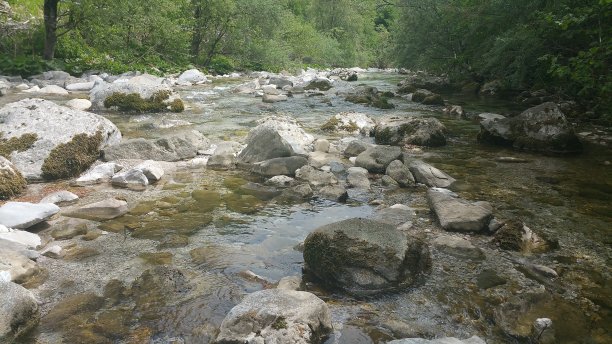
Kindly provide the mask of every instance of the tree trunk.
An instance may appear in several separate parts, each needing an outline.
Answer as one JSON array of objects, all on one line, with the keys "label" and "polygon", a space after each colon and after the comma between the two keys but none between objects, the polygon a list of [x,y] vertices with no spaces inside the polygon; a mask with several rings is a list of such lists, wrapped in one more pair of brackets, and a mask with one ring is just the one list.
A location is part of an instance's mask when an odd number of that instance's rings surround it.
[{"label": "tree trunk", "polygon": [[57,24],[58,4],[60,0],[44,0],[44,16],[45,32],[44,55],[44,60],[52,60],[54,57],[55,49],[57,41]]}]

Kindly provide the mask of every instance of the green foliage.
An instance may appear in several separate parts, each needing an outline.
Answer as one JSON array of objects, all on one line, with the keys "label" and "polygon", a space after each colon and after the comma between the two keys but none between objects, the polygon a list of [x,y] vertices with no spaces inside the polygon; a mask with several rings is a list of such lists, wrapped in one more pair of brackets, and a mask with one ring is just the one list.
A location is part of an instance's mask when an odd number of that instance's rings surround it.
[{"label": "green foliage", "polygon": [[0,74],[7,75],[19,75],[23,77],[28,77],[50,69],[48,63],[38,56],[18,56],[14,58],[5,55],[0,57]]},{"label": "green foliage", "polygon": [[99,130],[95,135],[79,134],[74,136],[72,140],[66,143],[56,146],[45,160],[41,168],[44,179],[51,180],[65,178],[70,178],[78,175],[83,172],[94,162],[99,158],[100,152],[100,145],[102,141],[102,134]]},{"label": "green foliage", "polygon": [[170,91],[158,91],[148,99],[144,99],[137,93],[126,94],[120,92],[116,92],[107,97],[104,101],[105,108],[117,107],[121,111],[152,112],[166,112],[169,106],[172,112],[182,112],[184,109],[184,105],[181,99],[175,99],[169,103],[165,102],[170,98]]},{"label": "green foliage", "polygon": [[208,68],[218,74],[227,74],[232,72],[236,70],[236,66],[235,62],[231,58],[226,56],[219,55],[212,58]]}]

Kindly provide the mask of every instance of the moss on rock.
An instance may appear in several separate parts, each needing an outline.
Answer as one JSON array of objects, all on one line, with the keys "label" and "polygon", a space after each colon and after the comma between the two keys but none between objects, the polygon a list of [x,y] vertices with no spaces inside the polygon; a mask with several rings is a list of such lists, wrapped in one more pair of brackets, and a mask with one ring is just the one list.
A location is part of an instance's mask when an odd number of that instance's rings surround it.
[{"label": "moss on rock", "polygon": [[78,175],[85,171],[89,166],[99,158],[100,152],[100,145],[102,141],[102,134],[99,130],[95,135],[79,134],[74,136],[72,140],[66,143],[56,146],[45,160],[41,168],[43,177],[48,180],[64,178],[70,178]]},{"label": "moss on rock", "polygon": [[16,196],[22,192],[25,188],[27,184],[26,180],[19,171],[0,170],[0,200],[5,200]]},{"label": "moss on rock", "polygon": [[104,104],[105,108],[116,107],[121,111],[152,112],[159,112],[168,111],[168,106],[172,112],[180,112],[184,111],[184,104],[181,99],[175,99],[168,104],[166,101],[170,99],[171,91],[167,90],[163,90],[155,93],[148,99],[144,99],[137,93],[125,94],[127,93],[116,92],[112,94],[104,100]]},{"label": "moss on rock", "polygon": [[9,139],[5,139],[0,137],[0,155],[1,155],[9,159],[11,154],[14,151],[22,152],[30,148],[38,139],[37,134],[33,133],[28,133],[18,137],[13,137]]}]

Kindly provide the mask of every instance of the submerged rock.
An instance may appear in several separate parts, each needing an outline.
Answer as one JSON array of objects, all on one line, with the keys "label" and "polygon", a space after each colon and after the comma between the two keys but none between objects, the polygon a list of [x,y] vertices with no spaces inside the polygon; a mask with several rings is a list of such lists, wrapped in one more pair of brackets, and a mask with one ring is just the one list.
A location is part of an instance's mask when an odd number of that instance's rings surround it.
[{"label": "submerged rock", "polygon": [[115,199],[109,199],[89,204],[79,208],[62,213],[66,216],[74,217],[92,220],[100,221],[112,219],[123,215],[128,212],[127,202]]},{"label": "submerged rock", "polygon": [[431,262],[428,248],[423,241],[415,237],[410,237],[389,224],[361,218],[354,218],[323,226],[310,233],[304,242],[304,251],[305,269],[319,278],[321,282],[332,288],[339,288],[351,294],[359,296],[371,295],[383,292],[396,290],[413,285],[418,281],[421,274],[429,270]]},{"label": "submerged rock", "polygon": [[0,207],[0,223],[8,228],[25,229],[44,221],[60,211],[60,209],[57,205],[49,203],[36,204],[25,202],[8,202]]},{"label": "submerged rock", "polygon": [[438,219],[442,228],[449,231],[472,232],[477,232],[487,230],[492,217],[492,210],[490,205],[486,202],[469,202],[453,196],[448,190],[440,189],[431,189],[427,191],[428,203]]},{"label": "submerged rock", "polygon": [[40,180],[44,177],[53,179],[71,177],[79,174],[89,167],[99,156],[99,151],[106,146],[118,143],[121,139],[121,134],[118,128],[111,122],[102,116],[57,105],[52,102],[40,99],[25,99],[17,102],[8,104],[0,109],[0,136],[5,140],[14,140],[15,144],[19,143],[21,147],[13,150],[9,149],[10,159],[18,170],[29,180]]},{"label": "submerged rock", "polygon": [[571,125],[556,104],[549,102],[528,109],[516,117],[500,119],[488,119],[481,122],[481,130],[477,137],[479,142],[512,147],[519,150],[536,151],[546,153],[576,153],[582,151],[582,145],[575,134]]},{"label": "submerged rock", "polygon": [[388,145],[397,145],[401,146],[409,144],[434,147],[438,146],[442,146],[446,144],[446,135],[447,129],[440,121],[434,118],[412,117],[401,118],[399,117],[386,117],[379,121],[374,130],[376,143]]},{"label": "submerged rock", "polygon": [[326,304],[313,294],[307,292],[278,289],[269,289],[260,291],[247,295],[240,304],[231,309],[223,321],[215,343],[224,344],[247,343],[283,343],[306,344],[318,344],[323,342],[325,338],[332,330],[331,314]]}]

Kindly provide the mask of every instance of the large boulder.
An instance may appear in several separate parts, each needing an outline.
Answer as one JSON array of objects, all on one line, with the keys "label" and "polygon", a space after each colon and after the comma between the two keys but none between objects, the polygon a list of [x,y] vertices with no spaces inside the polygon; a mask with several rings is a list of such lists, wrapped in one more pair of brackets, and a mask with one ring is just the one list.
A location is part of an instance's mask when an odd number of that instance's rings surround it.
[{"label": "large boulder", "polygon": [[173,91],[171,87],[163,82],[162,78],[145,74],[127,79],[119,79],[112,83],[101,82],[97,82],[95,87],[90,91],[90,99],[95,109],[105,109],[104,103],[107,98],[117,93],[125,95],[134,94],[138,94],[143,99],[151,99],[152,97],[163,93],[169,96],[163,101],[168,104],[176,99],[180,99],[179,95]]},{"label": "large boulder", "polygon": [[307,292],[278,289],[269,289],[260,291],[247,295],[240,304],[231,309],[221,324],[220,331],[215,342],[219,344],[254,343],[273,343],[314,344],[322,343],[328,334],[332,331],[331,315],[326,303],[313,294]]},{"label": "large boulder", "polygon": [[60,211],[60,209],[57,205],[49,203],[41,203],[37,204],[25,202],[8,202],[0,207],[0,224],[10,228],[22,229],[26,229],[36,224],[44,221]]},{"label": "large boulder", "polygon": [[367,115],[362,113],[350,112],[342,112],[333,116],[325,123],[321,127],[322,130],[336,133],[359,134],[366,136],[370,135],[370,133],[374,128],[376,124],[374,120]]},{"label": "large boulder", "polygon": [[446,137],[447,129],[440,121],[434,118],[414,117],[408,117],[404,118],[396,117],[386,117],[379,121],[375,128],[375,139],[377,144],[394,145],[398,145],[402,146],[408,144],[433,147],[438,146],[442,146],[446,144]]},{"label": "large boulder", "polygon": [[288,157],[292,156],[294,152],[290,144],[281,137],[277,131],[269,127],[259,126],[249,132],[247,139],[247,146],[242,150],[238,156],[238,158],[241,162],[251,164],[277,158]]},{"label": "large boulder", "polygon": [[15,338],[33,328],[37,323],[39,319],[39,309],[37,301],[32,292],[19,285],[12,282],[6,282],[0,281],[0,314],[0,342],[5,342],[10,343]]},{"label": "large boulder", "polygon": [[392,146],[376,145],[378,146],[372,146],[368,148],[363,152],[358,155],[355,162],[355,166],[364,168],[370,172],[375,173],[385,173],[386,168],[391,162],[400,158],[402,154],[400,147]]},{"label": "large boulder", "polygon": [[411,93],[418,89],[424,89],[433,90],[438,92],[448,90],[451,85],[448,77],[442,76],[437,76],[431,75],[424,73],[420,72],[409,76],[398,84],[398,93]]},{"label": "large boulder", "polygon": [[489,224],[492,219],[492,208],[488,202],[468,202],[457,197],[446,189],[428,189],[427,196],[428,202],[443,229],[450,231],[469,232],[480,232],[488,229]]},{"label": "large boulder", "polygon": [[317,78],[310,81],[304,86],[304,90],[313,90],[326,91],[332,88],[333,86],[331,81],[327,79],[323,78]]},{"label": "large boulder", "polygon": [[294,117],[279,115],[274,116],[268,116],[257,121],[258,126],[253,131],[257,130],[259,128],[269,128],[277,132],[286,142],[290,144],[294,152],[298,154],[305,154],[311,151],[312,145],[315,139],[313,135],[306,133],[299,122]]},{"label": "large boulder", "polygon": [[200,71],[197,69],[191,69],[184,72],[178,77],[177,81],[179,84],[183,84],[187,85],[204,83],[207,81],[207,77]]},{"label": "large boulder", "polygon": [[276,88],[281,89],[286,86],[290,86],[291,87],[294,85],[292,81],[286,78],[280,77],[271,77],[269,80],[269,84],[272,85],[276,86]]},{"label": "large boulder", "polygon": [[422,240],[414,237],[409,237],[392,225],[362,218],[354,218],[323,226],[310,233],[304,243],[304,251],[305,269],[317,277],[327,286],[344,290],[353,295],[362,296],[401,289],[415,284],[423,273],[430,269],[431,261],[428,248]]},{"label": "large boulder", "polygon": [[4,140],[11,140],[20,146],[10,154],[9,158],[18,170],[29,180],[40,180],[44,177],[52,178],[57,177],[70,177],[83,171],[94,161],[98,158],[100,149],[119,142],[121,138],[121,134],[118,128],[111,122],[102,116],[57,105],[52,102],[40,99],[25,99],[20,101],[5,105],[0,111],[0,146]]},{"label": "large boulder", "polygon": [[0,155],[0,199],[8,199],[17,195],[26,188],[26,181],[21,174],[13,165],[9,160]]},{"label": "large boulder", "polygon": [[431,187],[439,187],[444,188],[449,186],[456,181],[455,179],[438,169],[422,161],[418,160],[414,160],[409,163],[409,169],[416,181],[416,182],[424,184]]},{"label": "large boulder", "polygon": [[555,103],[547,102],[529,109],[515,117],[502,119],[491,119],[480,122],[481,130],[478,136],[478,142],[507,146],[511,146],[515,149],[557,154],[562,153],[576,153],[582,151],[582,145],[575,134],[573,128],[559,108]]},{"label": "large boulder", "polygon": [[110,161],[124,159],[135,159],[161,161],[176,161],[194,158],[199,150],[208,148],[210,144],[208,140],[200,133],[196,131],[190,131],[184,133],[176,134],[151,140],[142,138],[131,139],[105,148],[103,152],[103,160]]}]

